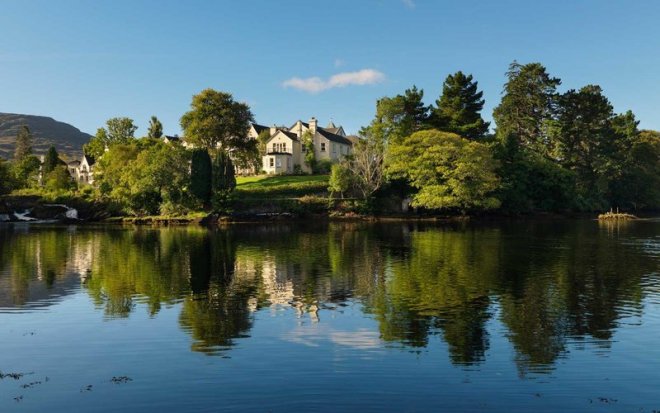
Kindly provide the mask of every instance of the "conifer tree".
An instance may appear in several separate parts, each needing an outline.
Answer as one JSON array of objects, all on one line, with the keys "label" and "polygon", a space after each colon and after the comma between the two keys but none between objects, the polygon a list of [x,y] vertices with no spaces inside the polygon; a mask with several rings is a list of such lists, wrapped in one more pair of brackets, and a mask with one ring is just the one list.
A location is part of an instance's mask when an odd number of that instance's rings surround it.
[{"label": "conifer tree", "polygon": [[51,172],[55,169],[59,162],[59,156],[54,146],[50,146],[50,147],[45,156],[44,161],[42,167],[42,171],[44,175],[45,175]]},{"label": "conifer tree", "polygon": [[192,152],[191,163],[191,178],[190,189],[194,196],[195,196],[206,205],[209,203],[211,197],[212,173],[212,164],[211,159],[206,149],[197,149]]},{"label": "conifer tree", "polygon": [[438,130],[455,133],[461,136],[474,140],[483,139],[488,131],[489,123],[484,121],[480,113],[484,106],[483,92],[478,91],[478,82],[474,81],[472,75],[465,75],[460,71],[452,75],[448,75],[443,84],[442,94],[436,102],[437,107],[432,109],[429,122],[431,126]]},{"label": "conifer tree", "polygon": [[149,124],[148,133],[147,137],[155,139],[159,139],[162,137],[163,133],[163,128],[162,124],[158,119],[156,116],[151,116],[150,122]]},{"label": "conifer tree", "polygon": [[26,125],[22,125],[19,129],[17,135],[16,142],[14,159],[16,162],[20,162],[32,154],[32,135],[29,129]]}]

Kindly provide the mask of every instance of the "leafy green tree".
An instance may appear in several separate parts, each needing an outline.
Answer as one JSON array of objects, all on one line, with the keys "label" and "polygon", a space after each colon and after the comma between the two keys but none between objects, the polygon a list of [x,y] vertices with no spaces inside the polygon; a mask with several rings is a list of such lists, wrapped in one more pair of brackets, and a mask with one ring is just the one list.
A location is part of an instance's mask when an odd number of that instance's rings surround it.
[{"label": "leafy green tree", "polygon": [[42,173],[47,174],[53,171],[60,162],[59,156],[55,147],[51,145],[45,156],[42,166]]},{"label": "leafy green tree", "polygon": [[341,198],[344,198],[344,194],[350,190],[353,185],[354,176],[350,168],[350,162],[344,161],[332,165],[330,174],[328,190],[333,194],[339,194]]},{"label": "leafy green tree", "polygon": [[220,212],[227,212],[232,192],[236,186],[236,181],[233,163],[229,155],[224,150],[220,149],[216,151],[212,167],[213,178],[212,182],[213,188],[212,201],[212,205],[215,211]]},{"label": "leafy green tree", "polygon": [[483,92],[478,91],[478,82],[474,81],[472,75],[465,75],[460,71],[452,75],[448,75],[443,84],[441,97],[436,101],[436,107],[432,111],[429,122],[434,128],[442,131],[451,132],[475,140],[484,139],[488,131],[489,123],[484,121],[480,113],[484,106]]},{"label": "leafy green tree", "polygon": [[499,207],[500,201],[492,195],[499,185],[499,179],[496,173],[497,163],[493,158],[490,148],[484,144],[468,140],[455,134],[433,130],[416,132],[401,143],[392,145],[388,162],[388,168],[393,175],[405,178],[419,191],[414,195],[412,205],[432,209],[454,209],[464,212],[468,210],[491,209]]},{"label": "leafy green tree", "polygon": [[191,182],[190,187],[191,193],[201,201],[203,205],[207,205],[210,201],[211,197],[212,181],[212,162],[207,150],[205,149],[196,149],[192,151],[191,160],[191,167],[190,178]]},{"label": "leafy green tree", "polygon": [[270,130],[269,129],[265,129],[260,132],[257,138],[259,152],[261,156],[265,155],[267,151],[267,143],[271,136],[270,134]]},{"label": "leafy green tree", "polygon": [[220,145],[225,151],[234,150],[243,150],[248,142],[248,132],[250,124],[253,120],[253,116],[248,105],[234,101],[231,94],[210,89],[206,89],[192,98],[191,109],[181,117],[181,126],[185,134],[187,143],[210,150],[214,150]]},{"label": "leafy green tree", "polygon": [[116,117],[107,120],[106,124],[107,126],[107,137],[109,145],[114,144],[121,143],[123,144],[128,143],[135,138],[134,134],[138,127],[134,125],[133,120],[127,117]]},{"label": "leafy green tree", "polygon": [[17,135],[15,147],[14,162],[20,162],[32,154],[32,135],[27,125],[22,125],[19,129]]},{"label": "leafy green tree", "polygon": [[11,170],[10,165],[1,158],[0,159],[0,195],[8,193],[15,187],[14,177]]},{"label": "leafy green tree", "polygon": [[68,168],[64,165],[56,165],[49,173],[45,175],[44,183],[44,187],[48,190],[55,191],[63,191],[75,189],[76,185],[68,171]]},{"label": "leafy green tree", "polygon": [[86,155],[91,156],[96,159],[98,159],[103,155],[106,148],[109,142],[106,129],[104,128],[98,128],[96,134],[90,140],[87,144],[83,145],[83,151]]},{"label": "leafy green tree", "polygon": [[159,139],[162,137],[163,133],[163,126],[156,116],[151,116],[148,131],[147,137],[155,139]]},{"label": "leafy green tree", "polygon": [[41,163],[37,157],[33,155],[27,155],[22,160],[13,162],[12,164],[14,173],[14,177],[17,185],[20,188],[36,186],[39,184],[39,174]]},{"label": "leafy green tree", "polygon": [[545,67],[539,63],[520,64],[514,61],[509,67],[507,74],[508,80],[504,87],[504,95],[499,106],[495,108],[493,115],[497,126],[497,136],[501,139],[508,137],[516,137],[523,148],[545,155],[551,151],[552,146],[548,136],[548,122],[552,120],[556,111],[557,101],[556,87],[561,84],[561,80],[550,76],[547,72]]}]

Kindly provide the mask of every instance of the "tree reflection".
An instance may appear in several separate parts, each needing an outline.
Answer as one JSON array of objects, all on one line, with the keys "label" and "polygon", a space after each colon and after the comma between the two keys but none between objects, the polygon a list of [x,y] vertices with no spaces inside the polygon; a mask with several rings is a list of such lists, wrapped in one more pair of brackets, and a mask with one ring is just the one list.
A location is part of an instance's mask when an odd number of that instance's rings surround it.
[{"label": "tree reflection", "polygon": [[548,371],[579,340],[607,348],[622,317],[641,314],[648,274],[657,273],[657,255],[649,258],[642,248],[634,245],[634,237],[654,238],[658,228],[629,225],[613,230],[588,221],[503,223],[490,225],[437,226],[410,224],[327,223],[318,225],[261,225],[211,230],[205,228],[129,229],[115,227],[102,229],[0,228],[0,306],[30,305],[59,291],[65,295],[64,285],[83,286],[95,305],[109,318],[128,317],[139,307],[155,317],[163,306],[180,306],[179,325],[192,336],[192,350],[212,355],[222,354],[240,338],[249,336],[255,312],[263,308],[292,310],[299,321],[306,317],[317,323],[323,323],[323,312],[354,301],[375,320],[381,339],[416,352],[428,347],[436,335],[446,344],[450,361],[458,366],[484,363],[495,332],[488,330],[493,321],[501,324],[515,352],[515,362],[521,374]]}]

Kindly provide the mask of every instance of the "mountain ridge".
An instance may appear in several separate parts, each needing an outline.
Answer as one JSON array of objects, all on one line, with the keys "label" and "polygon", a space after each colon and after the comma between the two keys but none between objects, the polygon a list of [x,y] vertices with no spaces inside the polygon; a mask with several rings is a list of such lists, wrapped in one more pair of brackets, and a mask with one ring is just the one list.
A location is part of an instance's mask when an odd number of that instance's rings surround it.
[{"label": "mountain ridge", "polygon": [[48,116],[10,113],[0,112],[0,158],[9,159],[13,157],[17,132],[22,125],[27,125],[32,135],[32,144],[33,152],[37,155],[45,154],[50,146],[54,146],[63,158],[68,159],[79,158],[82,154],[82,147],[92,136],[65,122],[60,121]]}]

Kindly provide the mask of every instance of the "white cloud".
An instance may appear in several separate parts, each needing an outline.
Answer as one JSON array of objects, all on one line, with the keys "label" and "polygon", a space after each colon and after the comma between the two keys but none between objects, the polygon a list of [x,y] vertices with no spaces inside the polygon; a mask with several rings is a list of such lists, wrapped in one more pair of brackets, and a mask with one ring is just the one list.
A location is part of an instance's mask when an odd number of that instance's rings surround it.
[{"label": "white cloud", "polygon": [[315,93],[334,88],[340,88],[352,85],[367,85],[381,83],[386,79],[383,73],[373,69],[364,69],[356,72],[346,72],[335,74],[325,81],[319,77],[302,78],[294,77],[283,82],[282,86],[286,88],[293,88],[311,93]]},{"label": "white cloud", "polygon": [[414,0],[402,0],[402,2],[406,7],[410,9],[414,9],[415,7],[415,5]]}]

